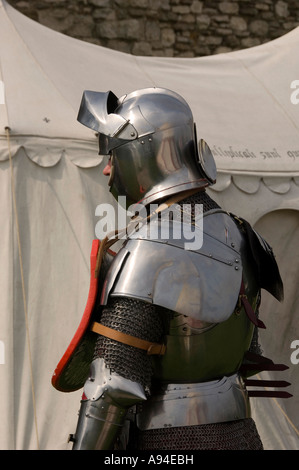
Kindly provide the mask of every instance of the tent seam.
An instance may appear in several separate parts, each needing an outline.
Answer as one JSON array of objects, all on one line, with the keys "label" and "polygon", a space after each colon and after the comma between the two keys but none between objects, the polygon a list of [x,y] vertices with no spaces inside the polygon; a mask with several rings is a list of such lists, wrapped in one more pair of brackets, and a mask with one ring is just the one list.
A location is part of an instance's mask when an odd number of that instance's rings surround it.
[{"label": "tent seam", "polygon": [[[48,82],[50,82],[64,102],[74,111],[75,110],[71,104],[62,94],[53,80],[48,76],[43,68],[35,56],[29,48],[23,37],[22,37],[20,33],[17,29],[15,25],[10,18],[6,8],[4,4],[3,0],[0,0],[1,1],[1,5],[3,9],[5,12],[5,16],[10,25],[13,29],[17,35],[26,50],[32,58],[34,62],[38,67]],[[13,9],[10,5],[8,6]],[[46,26],[43,27],[47,28]]]},{"label": "tent seam", "polygon": [[32,359],[30,341],[29,329],[28,318],[26,294],[25,290],[23,270],[23,263],[21,247],[20,240],[20,232],[19,228],[18,215],[16,203],[15,191],[13,171],[13,166],[11,153],[10,146],[10,142],[9,135],[10,131],[9,128],[6,128],[7,136],[7,143],[9,155],[9,159],[11,175],[11,188],[13,208],[13,212],[15,216],[18,246],[20,269],[22,286],[23,300],[26,327],[27,339],[28,350],[30,366],[31,383],[32,391],[32,397],[34,413],[34,418],[36,434],[37,446],[39,450],[39,441],[37,424],[36,407],[36,402],[35,398],[34,385],[32,363]]},{"label": "tent seam", "polygon": [[284,108],[270,91],[264,84],[253,72],[245,63],[242,59],[238,58],[236,58],[237,61],[241,63],[245,70],[260,84],[266,92],[271,98],[278,106],[289,120],[297,131],[299,132],[299,128],[298,127],[292,118]]}]

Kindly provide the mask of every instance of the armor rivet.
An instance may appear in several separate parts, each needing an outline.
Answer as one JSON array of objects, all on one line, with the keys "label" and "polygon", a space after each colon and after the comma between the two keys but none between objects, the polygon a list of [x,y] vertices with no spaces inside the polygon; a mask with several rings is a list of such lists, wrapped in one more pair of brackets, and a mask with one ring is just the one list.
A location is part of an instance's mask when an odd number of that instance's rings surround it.
[{"label": "armor rivet", "polygon": [[231,243],[231,246],[234,247],[235,247],[235,243]]},{"label": "armor rivet", "polygon": [[152,138],[147,139],[149,140],[150,143],[152,140]]},{"label": "armor rivet", "polygon": [[235,259],[235,262],[238,263],[240,261],[237,259]]},{"label": "armor rivet", "polygon": [[133,132],[132,131],[130,135],[133,137],[135,136],[135,133]]},{"label": "armor rivet", "polygon": [[235,270],[238,270],[240,268],[237,266],[235,266]]},{"label": "armor rivet", "polygon": [[141,140],[141,144],[144,144],[146,142],[142,141]]}]

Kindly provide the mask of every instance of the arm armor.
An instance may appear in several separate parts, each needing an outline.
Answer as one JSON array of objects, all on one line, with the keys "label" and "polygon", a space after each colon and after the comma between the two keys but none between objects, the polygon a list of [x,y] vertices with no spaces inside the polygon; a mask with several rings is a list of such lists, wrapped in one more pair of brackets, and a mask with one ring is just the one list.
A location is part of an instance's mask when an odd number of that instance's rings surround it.
[{"label": "arm armor", "polygon": [[126,379],[106,368],[103,358],[98,358],[91,363],[91,375],[86,382],[84,388],[84,399],[82,401],[76,433],[74,439],[74,443],[73,450],[109,450],[113,449],[117,438],[122,430],[128,410],[131,406],[146,400],[144,389],[139,383]]}]

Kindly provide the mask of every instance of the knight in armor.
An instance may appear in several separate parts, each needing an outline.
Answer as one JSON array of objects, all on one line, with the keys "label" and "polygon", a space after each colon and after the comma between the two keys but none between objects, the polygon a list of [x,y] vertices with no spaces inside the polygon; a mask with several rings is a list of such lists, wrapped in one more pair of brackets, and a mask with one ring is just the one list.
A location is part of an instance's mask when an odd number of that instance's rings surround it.
[{"label": "knight in armor", "polygon": [[245,220],[225,211],[207,194],[206,189],[216,182],[216,167],[211,151],[204,140],[197,141],[196,130],[190,107],[180,95],[167,89],[148,88],[139,90],[119,98],[111,92],[84,92],[78,118],[79,122],[97,132],[99,139],[99,153],[109,158],[104,174],[109,175],[109,187],[114,197],[124,196],[128,207],[144,207],[147,215],[131,219],[134,227],[138,220],[138,231],[127,231],[116,254],[110,248],[118,236],[101,241],[97,258],[99,272],[96,297],[84,329],[76,345],[54,374],[53,384],[58,390],[69,391],[84,387],[76,432],[72,438],[74,450],[111,450],[115,449],[148,450],[215,450],[222,449],[245,450],[261,450],[263,446],[250,410],[250,376],[262,369],[275,368],[272,361],[262,356],[258,343],[258,329],[266,327],[258,317],[262,287],[281,301],[283,297],[283,288],[277,265],[270,246]]}]

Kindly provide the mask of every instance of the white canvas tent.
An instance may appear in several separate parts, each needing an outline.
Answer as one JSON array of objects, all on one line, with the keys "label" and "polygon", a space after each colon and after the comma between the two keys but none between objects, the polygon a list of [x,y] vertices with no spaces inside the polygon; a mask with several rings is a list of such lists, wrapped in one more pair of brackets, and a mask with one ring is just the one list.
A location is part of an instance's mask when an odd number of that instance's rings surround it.
[{"label": "white canvas tent", "polygon": [[299,107],[296,90],[299,71],[298,62],[299,29],[265,45],[237,52],[196,59],[136,57],[76,40],[48,29],[20,14],[4,1],[0,0],[0,186],[1,190],[0,355],[0,375],[2,394],[0,406],[0,449],[68,449],[67,436],[75,431],[81,391],[70,394],[59,393],[51,385],[51,376],[79,324],[86,302],[89,284],[89,254],[97,220],[95,210],[98,204],[112,201],[102,174],[102,158],[98,155],[96,136],[77,122],[76,118],[83,90],[112,91],[119,96],[139,88],[154,86],[170,88],[184,96],[192,108],[200,137],[204,138],[213,150],[218,169],[218,181],[210,193],[226,209],[248,220],[265,236],[275,251],[285,285],[285,302],[280,304],[265,293],[262,304],[262,319],[268,327],[261,339],[265,355],[288,365],[290,369],[278,378],[292,382],[289,391],[294,395],[290,400],[267,399],[252,399],[253,413],[266,449],[299,449],[298,376],[299,365],[291,362],[291,343],[299,338],[297,292],[298,273],[299,185]]}]

